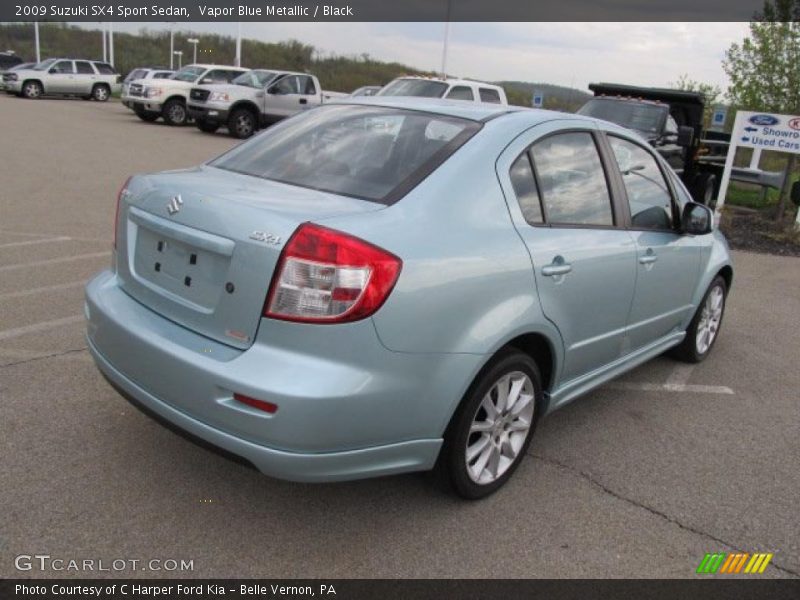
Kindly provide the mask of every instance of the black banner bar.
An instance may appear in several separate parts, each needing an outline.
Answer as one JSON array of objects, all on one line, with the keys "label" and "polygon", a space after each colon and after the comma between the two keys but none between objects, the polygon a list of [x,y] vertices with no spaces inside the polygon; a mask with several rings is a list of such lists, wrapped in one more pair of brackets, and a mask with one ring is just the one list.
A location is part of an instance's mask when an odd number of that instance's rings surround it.
[{"label": "black banner bar", "polygon": [[447,20],[458,22],[533,22],[583,21],[646,22],[673,21],[748,21],[763,8],[763,0],[608,0],[448,0],[331,0],[317,1],[301,0],[279,3],[263,0],[3,0],[0,4],[0,21],[14,22],[33,21],[95,21],[133,22],[260,21],[440,22]]},{"label": "black banner bar", "polygon": [[539,598],[547,600],[590,600],[631,598],[661,600],[714,600],[745,599],[795,600],[800,597],[800,580],[765,580],[745,576],[739,579],[653,580],[361,580],[348,579],[270,580],[225,579],[207,580],[130,580],[101,579],[45,580],[0,580],[0,597],[4,600],[81,600],[101,598],[105,600],[151,600],[155,599],[188,600],[219,598],[235,600],[296,600],[308,598],[346,600],[423,600],[477,599],[528,600]]}]

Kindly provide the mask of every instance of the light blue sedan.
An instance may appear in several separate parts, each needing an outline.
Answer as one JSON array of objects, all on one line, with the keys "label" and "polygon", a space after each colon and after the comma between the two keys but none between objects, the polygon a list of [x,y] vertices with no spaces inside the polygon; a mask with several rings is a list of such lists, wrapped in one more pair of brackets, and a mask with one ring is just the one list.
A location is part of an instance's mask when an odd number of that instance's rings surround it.
[{"label": "light blue sedan", "polygon": [[136,176],[126,181],[118,197],[113,267],[95,277],[85,289],[89,347],[99,369],[121,393],[152,416],[248,461],[265,474],[296,481],[334,481],[434,469],[463,497],[478,498],[495,491],[509,479],[524,456],[539,418],[628,370],[670,349],[676,357],[695,362],[705,359],[717,338],[733,273],[727,244],[706,207],[694,203],[678,178],[640,137],[612,124],[580,116],[472,103],[378,97],[329,105],[299,114],[197,168]]}]

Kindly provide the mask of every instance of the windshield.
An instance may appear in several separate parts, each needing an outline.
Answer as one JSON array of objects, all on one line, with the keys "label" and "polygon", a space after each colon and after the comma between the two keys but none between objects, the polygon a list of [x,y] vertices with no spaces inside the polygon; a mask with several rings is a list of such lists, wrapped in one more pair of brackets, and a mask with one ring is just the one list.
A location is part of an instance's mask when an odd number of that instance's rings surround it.
[{"label": "windshield", "polygon": [[477,122],[445,116],[398,109],[345,105],[331,105],[302,113],[268,129],[265,133],[237,147],[209,164],[214,167],[285,183],[389,204],[415,185],[442,163],[481,127]]},{"label": "windshield", "polygon": [[129,73],[126,77],[124,81],[127,82],[144,78],[147,72],[145,69],[135,69]]},{"label": "windshield", "polygon": [[253,70],[244,73],[232,80],[233,84],[246,86],[256,88],[262,88],[266,86],[268,82],[275,77],[276,73],[271,71],[257,70]]},{"label": "windshield", "polygon": [[195,82],[206,70],[205,68],[197,66],[189,66],[181,69],[172,76],[171,79],[188,82]]},{"label": "windshield", "polygon": [[48,59],[39,63],[34,67],[33,66],[33,70],[40,71],[47,70],[52,64],[56,62],[57,59]]},{"label": "windshield", "polygon": [[665,115],[668,109],[666,105],[657,105],[629,100],[620,100],[600,98],[591,99],[579,110],[578,114],[606,120],[624,127],[638,131],[647,135],[654,135],[658,134]]},{"label": "windshield", "polygon": [[377,95],[384,96],[406,96],[436,98],[441,98],[447,90],[448,85],[440,81],[419,79],[397,79],[383,88]]}]

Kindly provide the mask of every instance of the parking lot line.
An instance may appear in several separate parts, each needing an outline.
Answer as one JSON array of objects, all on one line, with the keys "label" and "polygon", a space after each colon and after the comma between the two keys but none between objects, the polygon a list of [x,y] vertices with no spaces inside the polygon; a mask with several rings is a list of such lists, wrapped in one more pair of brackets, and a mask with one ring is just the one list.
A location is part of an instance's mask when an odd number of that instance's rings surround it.
[{"label": "parking lot line", "polygon": [[65,325],[76,323],[84,320],[85,316],[81,314],[37,323],[20,327],[0,331],[0,341],[9,339],[32,333],[36,333],[59,327]]},{"label": "parking lot line", "polygon": [[43,266],[91,258],[96,258],[104,256],[110,256],[110,251],[103,251],[105,252],[100,252],[77,255],[44,260],[26,263],[22,263],[0,266],[0,272]]},{"label": "parking lot line", "polygon": [[72,238],[65,236],[59,236],[59,237],[30,240],[0,244],[0,249],[5,248],[25,246],[49,243],[55,243],[59,242],[68,241]]},{"label": "parking lot line", "polygon": [[85,280],[80,280],[66,283],[23,290],[19,290],[14,292],[0,293],[0,300],[10,299],[15,298],[68,289],[82,286],[86,283]]}]

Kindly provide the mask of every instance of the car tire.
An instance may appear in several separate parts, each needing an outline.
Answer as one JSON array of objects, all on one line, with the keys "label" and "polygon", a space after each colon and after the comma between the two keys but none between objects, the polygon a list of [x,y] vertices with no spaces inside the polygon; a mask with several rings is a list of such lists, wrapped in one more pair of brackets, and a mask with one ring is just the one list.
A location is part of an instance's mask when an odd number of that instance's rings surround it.
[{"label": "car tire", "polygon": [[172,126],[182,126],[187,123],[188,117],[186,107],[184,102],[178,99],[174,98],[165,103],[162,109],[162,115],[166,123]]},{"label": "car tire", "polygon": [[257,119],[252,111],[244,108],[234,110],[230,115],[227,124],[230,135],[239,139],[245,139],[251,137],[255,132],[257,128]]},{"label": "car tire", "polygon": [[479,499],[494,493],[508,481],[524,457],[532,438],[542,405],[543,391],[539,369],[531,357],[515,349],[509,349],[501,352],[483,369],[470,387],[445,432],[444,441],[435,469],[436,477],[458,495],[467,499]]},{"label": "car tire", "polygon": [[43,93],[43,89],[41,84],[37,81],[29,81],[24,83],[21,92],[22,96],[28,99],[37,99],[41,97]]},{"label": "car tire", "polygon": [[220,128],[219,124],[206,121],[202,120],[197,120],[196,123],[197,128],[206,133],[214,133]]},{"label": "car tire", "polygon": [[96,101],[101,102],[106,102],[110,98],[111,94],[111,90],[107,85],[103,84],[95,84],[92,89],[91,98]]},{"label": "car tire", "polygon": [[686,336],[680,345],[676,346],[670,353],[676,359],[690,363],[698,363],[703,361],[709,354],[717,339],[722,323],[727,296],[727,285],[725,279],[718,275],[714,279],[709,286],[686,332]]}]

